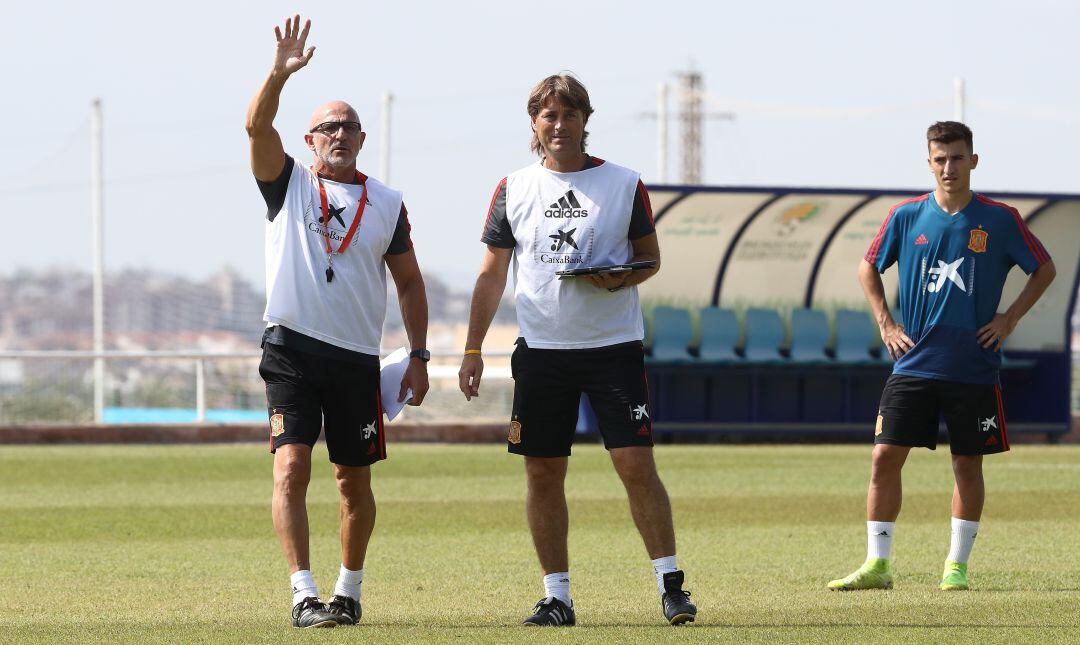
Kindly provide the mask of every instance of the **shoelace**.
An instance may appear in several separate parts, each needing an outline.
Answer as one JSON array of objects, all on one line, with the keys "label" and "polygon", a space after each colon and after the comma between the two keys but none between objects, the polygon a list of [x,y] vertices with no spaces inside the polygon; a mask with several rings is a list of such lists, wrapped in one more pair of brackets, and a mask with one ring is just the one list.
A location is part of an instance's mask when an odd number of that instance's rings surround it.
[{"label": "shoelace", "polygon": [[353,609],[352,603],[348,602],[349,599],[344,599],[340,597],[335,597],[331,602],[329,606],[330,610],[336,607],[339,607],[341,612],[353,615],[356,613]]},{"label": "shoelace", "polygon": [[543,598],[536,603],[533,608],[534,614],[539,612],[541,608],[546,606],[549,604],[553,604],[555,598]]},{"label": "shoelace", "polygon": [[551,608],[548,613],[554,620],[557,625],[563,624],[567,619],[567,613],[557,604],[554,597],[541,599],[534,607],[534,615],[539,614],[542,609],[550,606]]}]

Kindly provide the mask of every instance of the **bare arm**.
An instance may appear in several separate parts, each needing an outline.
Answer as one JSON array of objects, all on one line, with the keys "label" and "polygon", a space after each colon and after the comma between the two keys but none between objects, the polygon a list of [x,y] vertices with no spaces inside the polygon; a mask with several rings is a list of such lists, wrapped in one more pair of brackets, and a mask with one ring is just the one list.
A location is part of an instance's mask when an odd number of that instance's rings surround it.
[{"label": "bare arm", "polygon": [[[428,311],[425,286],[414,251],[410,249],[404,253],[384,256],[384,259],[396,284],[401,313],[411,349],[426,348],[426,340],[428,324]],[[409,404],[416,406],[421,404],[429,388],[426,363],[418,358],[412,358],[401,383],[398,400],[402,400],[410,387],[413,391],[413,397]]]},{"label": "bare arm", "polygon": [[1040,298],[1056,276],[1056,270],[1052,259],[1039,266],[1029,277],[1024,287],[1013,303],[1004,314],[995,314],[991,322],[979,329],[977,333],[978,342],[985,348],[996,350],[1000,349],[1005,340],[1013,331],[1020,320]]},{"label": "bare arm", "polygon": [[637,285],[650,278],[658,272],[660,267],[660,253],[657,235],[653,233],[631,241],[634,256],[629,261],[634,262],[655,260],[657,264],[654,268],[619,273],[599,274],[585,276],[591,283],[600,288],[612,290]]},{"label": "bare arm", "polygon": [[[484,339],[496,312],[506,285],[509,264],[514,248],[500,248],[487,245],[472,297],[466,346],[466,350],[480,350]],[[480,354],[469,354],[464,356],[459,374],[459,387],[468,401],[478,395],[480,382],[483,370],[483,361]]]},{"label": "bare arm", "polygon": [[280,27],[275,27],[277,42],[273,67],[269,75],[257,92],[248,109],[246,119],[246,129],[249,137],[251,166],[254,176],[261,181],[268,182],[276,180],[285,165],[285,154],[280,137],[272,124],[278,110],[281,91],[290,75],[307,65],[314,52],[314,46],[304,50],[310,26],[310,20],[305,23],[300,33],[300,15],[286,20],[284,36]]},{"label": "bare arm", "polygon": [[859,280],[872,311],[873,318],[878,325],[881,337],[891,357],[895,360],[913,348],[914,344],[904,331],[903,326],[894,320],[888,306],[881,277],[876,268],[863,258],[860,263],[858,271]]}]

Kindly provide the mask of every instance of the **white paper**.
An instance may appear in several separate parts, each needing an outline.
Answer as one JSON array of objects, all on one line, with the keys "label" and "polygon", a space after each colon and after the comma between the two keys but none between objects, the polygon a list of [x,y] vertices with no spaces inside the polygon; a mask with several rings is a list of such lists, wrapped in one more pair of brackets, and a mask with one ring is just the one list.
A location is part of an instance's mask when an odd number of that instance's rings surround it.
[{"label": "white paper", "polygon": [[413,398],[413,392],[411,388],[407,390],[405,400],[401,402],[397,401],[400,390],[401,382],[404,376],[410,359],[408,350],[402,346],[391,353],[380,361],[380,384],[382,404],[388,421],[392,421],[402,410],[405,404]]}]

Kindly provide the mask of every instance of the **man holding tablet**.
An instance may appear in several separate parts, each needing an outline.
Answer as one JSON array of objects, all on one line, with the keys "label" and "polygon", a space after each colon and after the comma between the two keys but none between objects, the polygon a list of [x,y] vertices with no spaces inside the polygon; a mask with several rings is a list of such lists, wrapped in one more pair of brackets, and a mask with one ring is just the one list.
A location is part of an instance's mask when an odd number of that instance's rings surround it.
[{"label": "man holding tablet", "polygon": [[[574,625],[576,620],[569,588],[568,517],[564,486],[581,394],[589,394],[607,450],[628,494],[631,513],[652,561],[665,617],[673,625],[695,620],[696,608],[682,589],[683,572],[677,569],[671,506],[653,459],[649,397],[642,345],[644,331],[636,286],[658,271],[660,256],[648,196],[637,172],[585,154],[586,124],[593,111],[586,89],[574,76],[564,74],[547,77],[534,88],[526,104],[533,132],[531,148],[542,160],[509,175],[499,183],[489,209],[482,238],[486,248],[473,296],[465,354],[459,375],[460,387],[468,400],[478,395],[483,369],[481,347],[505,287],[508,269],[513,258],[520,337],[512,359],[515,393],[508,439],[508,451],[524,456],[528,487],[527,518],[544,576],[545,595],[523,624],[542,626]],[[560,280],[556,273],[570,269],[652,261],[655,266],[641,270],[603,271]]]}]

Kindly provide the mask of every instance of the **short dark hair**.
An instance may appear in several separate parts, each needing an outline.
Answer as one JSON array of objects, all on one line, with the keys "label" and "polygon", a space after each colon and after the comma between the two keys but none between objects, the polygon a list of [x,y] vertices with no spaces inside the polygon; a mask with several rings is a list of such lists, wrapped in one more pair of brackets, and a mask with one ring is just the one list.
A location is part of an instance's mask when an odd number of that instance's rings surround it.
[{"label": "short dark hair", "polygon": [[[559,102],[568,107],[579,110],[586,125],[590,116],[594,112],[586,88],[575,76],[569,73],[563,73],[550,76],[544,79],[534,87],[529,96],[527,103],[527,111],[531,119],[535,120],[549,98],[554,96]],[[543,149],[534,131],[529,148],[538,155],[543,154]],[[584,153],[588,134],[586,130],[582,136],[581,151]]]},{"label": "short dark hair", "polygon": [[946,144],[961,140],[965,141],[969,149],[973,151],[973,135],[971,129],[963,123],[956,121],[939,121],[930,126],[927,131],[927,141],[928,149],[931,142]]}]

